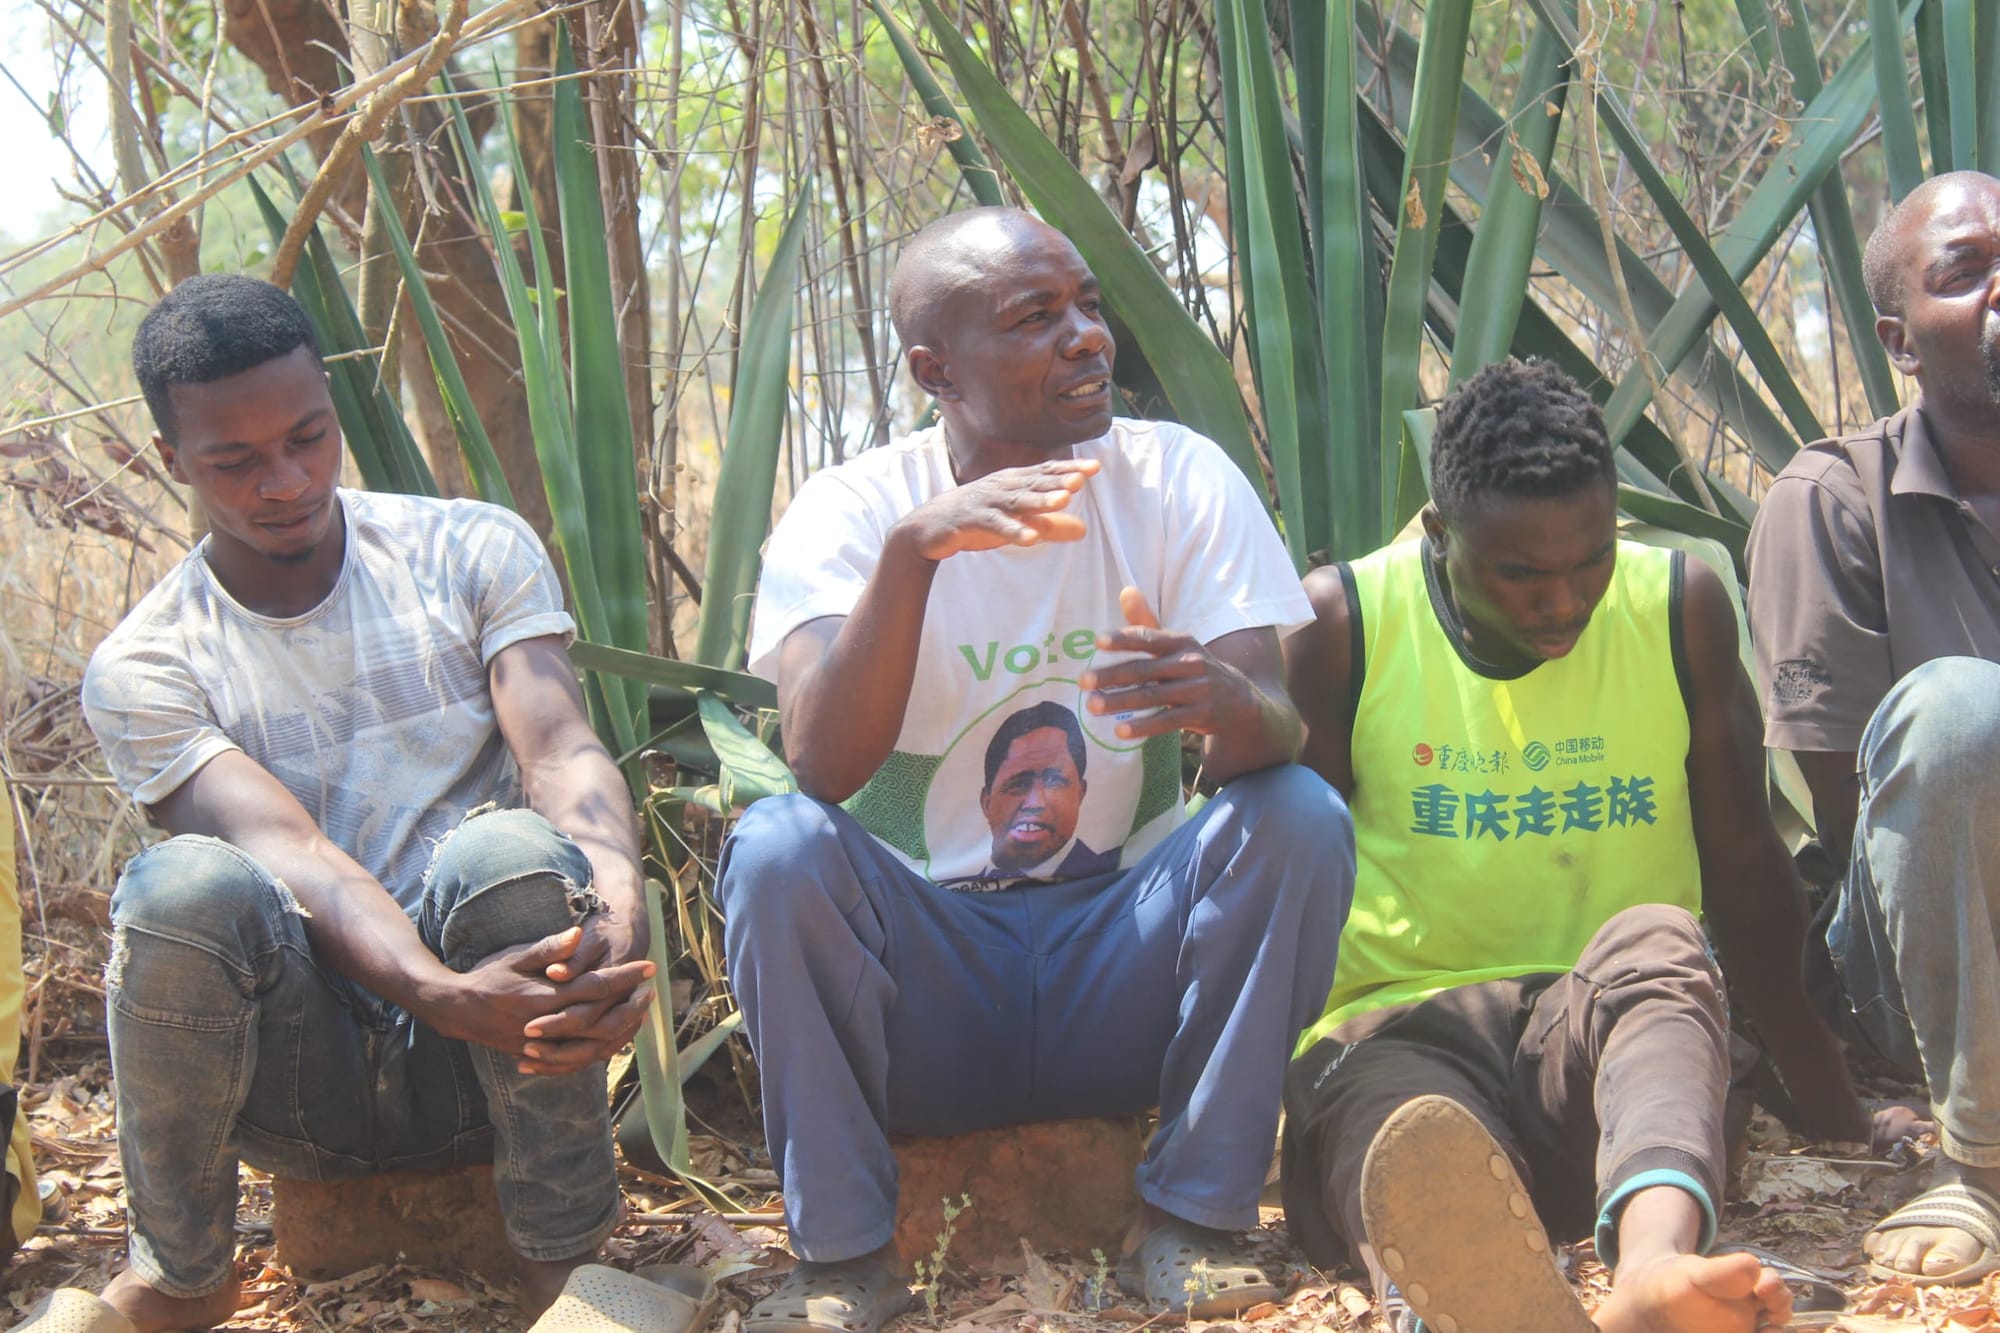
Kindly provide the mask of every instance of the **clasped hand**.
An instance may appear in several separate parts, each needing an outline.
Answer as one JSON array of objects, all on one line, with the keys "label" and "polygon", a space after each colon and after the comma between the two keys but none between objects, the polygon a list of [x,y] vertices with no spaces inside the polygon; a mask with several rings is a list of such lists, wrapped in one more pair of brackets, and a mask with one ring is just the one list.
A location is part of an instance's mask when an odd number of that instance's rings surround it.
[{"label": "clasped hand", "polygon": [[1095,715],[1156,710],[1118,722],[1115,732],[1122,739],[1137,739],[1183,730],[1210,736],[1220,731],[1254,705],[1254,686],[1240,671],[1217,658],[1190,634],[1162,629],[1141,591],[1130,586],[1121,591],[1120,604],[1127,623],[1123,629],[1097,637],[1099,650],[1144,654],[1137,658],[1085,671],[1078,682],[1089,693],[1085,705]]},{"label": "clasped hand", "polygon": [[572,1073],[613,1055],[635,1037],[653,995],[654,964],[634,955],[644,946],[614,920],[600,913],[567,930],[489,956],[461,975],[458,994],[438,1028],[446,1034],[516,1056],[521,1073],[558,1075]]}]

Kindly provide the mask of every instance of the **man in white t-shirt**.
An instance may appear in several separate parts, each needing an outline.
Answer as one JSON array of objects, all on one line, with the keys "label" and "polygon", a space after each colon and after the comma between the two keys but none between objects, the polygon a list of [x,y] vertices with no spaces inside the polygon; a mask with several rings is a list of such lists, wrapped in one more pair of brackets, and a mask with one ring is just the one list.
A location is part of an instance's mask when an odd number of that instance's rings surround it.
[{"label": "man in white t-shirt", "polygon": [[115,778],[171,837],[130,861],[113,896],[108,1025],[131,1234],[130,1264],[97,1299],[71,1290],[44,1316],[53,1327],[207,1328],[233,1316],[240,1287],[233,1271],[238,1156],[280,1175],[320,1178],[491,1160],[528,1307],[545,1306],[608,1235],[620,1212],[606,1107],[604,1060],[634,1035],[651,988],[634,821],[625,782],[589,727],[565,648],[574,629],[545,551],[521,519],[495,506],[338,489],[343,442],[310,323],[282,290],[241,276],[212,275],[187,280],[145,317],[132,352],[167,470],[203,503],[210,534],[107,637],[86,671],[83,702]]},{"label": "man in white t-shirt", "polygon": [[[1329,988],[1354,874],[1351,829],[1340,797],[1295,762],[1302,730],[1284,689],[1278,636],[1312,613],[1252,486],[1214,443],[1177,425],[1112,417],[1112,346],[1094,277],[1066,238],[1023,212],[995,209],[954,214],[914,237],[892,280],[892,314],[917,388],[938,401],[943,423],[812,477],[771,536],[754,616],[750,666],[778,683],[787,752],[804,793],[751,805],[725,849],[719,877],[731,974],[761,1067],[768,1138],[801,1266],[746,1318],[746,1333],[877,1329],[904,1294],[890,1247],[898,1193],[889,1132],[946,1133],[1041,1119],[1161,1112],[1138,1182],[1147,1210],[1119,1276],[1130,1296],[1211,1318],[1276,1294],[1231,1234],[1255,1226],[1289,1047]],[[1220,790],[1191,818],[1181,792],[1181,732],[1202,736],[1204,781]]]}]

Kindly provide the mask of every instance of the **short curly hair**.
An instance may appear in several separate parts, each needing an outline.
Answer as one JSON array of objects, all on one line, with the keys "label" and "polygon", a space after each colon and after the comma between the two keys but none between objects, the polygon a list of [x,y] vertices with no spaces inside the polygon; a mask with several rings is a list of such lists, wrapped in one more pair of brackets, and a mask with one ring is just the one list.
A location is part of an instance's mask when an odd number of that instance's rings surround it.
[{"label": "short curly hair", "polygon": [[1594,484],[1616,486],[1616,467],[1601,409],[1571,377],[1549,362],[1511,358],[1486,366],[1447,397],[1438,412],[1431,451],[1431,497],[1440,514],[1453,518],[1491,496],[1527,497],[1564,496]]},{"label": "short curly hair", "polygon": [[141,322],[132,345],[132,366],[160,435],[169,443],[177,443],[177,426],[169,393],[173,384],[202,384],[229,377],[307,347],[317,362],[321,355],[313,327],[305,312],[288,293],[269,283],[239,274],[206,274],[187,278],[153,306]]}]

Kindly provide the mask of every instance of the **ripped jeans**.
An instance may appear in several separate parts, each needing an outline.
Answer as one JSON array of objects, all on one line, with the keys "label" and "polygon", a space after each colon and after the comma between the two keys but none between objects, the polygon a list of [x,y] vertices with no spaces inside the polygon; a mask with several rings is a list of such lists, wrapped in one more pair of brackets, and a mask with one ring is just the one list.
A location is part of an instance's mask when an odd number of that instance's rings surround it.
[{"label": "ripped jeans", "polygon": [[[182,835],[150,848],[127,864],[113,897],[114,952],[107,973],[108,1022],[121,1156],[128,1195],[131,1266],[150,1285],[169,1296],[194,1297],[220,1289],[232,1275],[238,1158],[285,1178],[324,1179],[492,1162],[510,1244],[530,1260],[564,1260],[596,1251],[619,1216],[603,1063],[560,1077],[525,1075],[500,1051],[449,1039],[321,966],[312,953],[297,902],[265,869],[228,842]],[[425,945],[459,972],[495,953],[566,929],[591,908],[590,866],[575,844],[530,810],[501,810],[472,816],[438,846],[416,921]]]}]

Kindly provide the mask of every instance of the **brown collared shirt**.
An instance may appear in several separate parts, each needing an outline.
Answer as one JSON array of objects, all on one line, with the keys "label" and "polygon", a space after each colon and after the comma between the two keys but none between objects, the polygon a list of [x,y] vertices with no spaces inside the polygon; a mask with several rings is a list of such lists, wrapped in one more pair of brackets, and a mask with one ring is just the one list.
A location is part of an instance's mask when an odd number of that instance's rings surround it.
[{"label": "brown collared shirt", "polygon": [[1799,453],[1774,480],[1754,524],[1749,543],[1749,619],[1764,698],[1767,745],[1788,751],[1856,751],[1872,712],[1899,678],[1926,661],[1950,655],[2000,661],[2000,508],[1960,496],[1930,439],[1921,401],[1848,436],[1817,442]]}]

